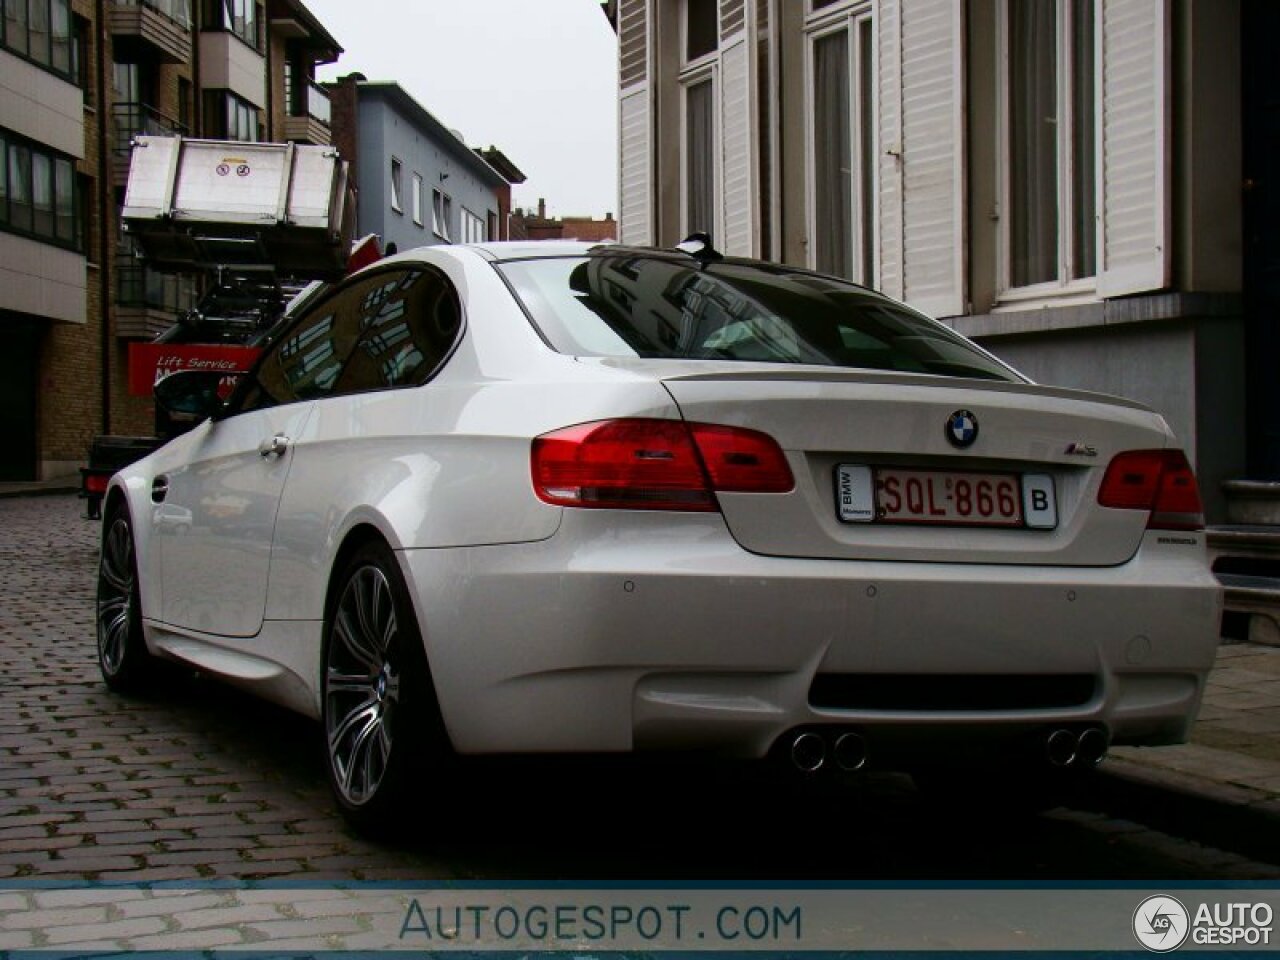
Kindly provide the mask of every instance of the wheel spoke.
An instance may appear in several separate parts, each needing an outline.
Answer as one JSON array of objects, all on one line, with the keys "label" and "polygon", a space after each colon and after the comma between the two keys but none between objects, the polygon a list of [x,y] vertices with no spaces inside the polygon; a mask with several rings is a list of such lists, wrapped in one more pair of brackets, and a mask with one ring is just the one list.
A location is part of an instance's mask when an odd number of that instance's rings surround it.
[{"label": "wheel spoke", "polygon": [[370,696],[374,677],[366,674],[354,674],[341,672],[337,668],[330,666],[327,673],[326,690],[329,695],[359,694],[366,697]]},{"label": "wheel spoke", "polygon": [[[370,675],[376,674],[381,668],[381,659],[372,645],[368,643],[358,624],[358,616],[355,623],[345,604],[338,609],[335,619],[334,635],[341,643],[343,649],[352,657],[368,669]],[[330,659],[333,659],[334,653],[331,649]]]},{"label": "wheel spoke", "polygon": [[[370,770],[371,759],[368,752],[369,745],[379,723],[376,711],[371,709],[362,713],[363,725],[355,732],[347,760],[344,783],[349,799],[356,800],[367,798],[371,791]],[[363,781],[360,793],[353,792],[353,781],[358,777]]]}]

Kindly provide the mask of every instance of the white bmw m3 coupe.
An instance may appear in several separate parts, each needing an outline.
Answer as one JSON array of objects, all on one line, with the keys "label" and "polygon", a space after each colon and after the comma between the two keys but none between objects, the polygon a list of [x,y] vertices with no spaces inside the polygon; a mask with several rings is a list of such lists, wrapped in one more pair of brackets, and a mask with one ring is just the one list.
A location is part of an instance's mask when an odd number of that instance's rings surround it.
[{"label": "white bmw m3 coupe", "polygon": [[696,241],[673,250],[553,243],[426,247],[379,262],[297,306],[252,371],[221,401],[215,374],[179,373],[160,384],[158,403],[203,422],[114,477],[106,498],[97,608],[98,651],[105,681],[116,690],[146,689],[163,658],[224,678],[319,720],[334,797],[348,818],[369,827],[399,808],[433,764],[459,754],[697,750],[752,759],[777,753],[802,769],[904,769],[928,784],[987,776],[1011,792],[1087,772],[1111,745],[1183,742],[1196,715],[1217,643],[1222,595],[1206,564],[1201,503],[1192,471],[1161,416],[1130,401],[1036,385],[951,330],[874,291],[804,270],[726,257]]}]

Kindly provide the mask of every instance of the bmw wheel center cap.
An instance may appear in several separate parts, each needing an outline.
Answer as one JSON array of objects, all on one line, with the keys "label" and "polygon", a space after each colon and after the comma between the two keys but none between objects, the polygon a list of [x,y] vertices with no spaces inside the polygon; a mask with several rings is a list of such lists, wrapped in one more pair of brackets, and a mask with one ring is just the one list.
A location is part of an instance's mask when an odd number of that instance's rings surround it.
[{"label": "bmw wheel center cap", "polygon": [[966,448],[972,445],[978,436],[979,428],[977,418],[970,410],[962,409],[951,414],[947,421],[945,430],[948,441],[957,448]]}]

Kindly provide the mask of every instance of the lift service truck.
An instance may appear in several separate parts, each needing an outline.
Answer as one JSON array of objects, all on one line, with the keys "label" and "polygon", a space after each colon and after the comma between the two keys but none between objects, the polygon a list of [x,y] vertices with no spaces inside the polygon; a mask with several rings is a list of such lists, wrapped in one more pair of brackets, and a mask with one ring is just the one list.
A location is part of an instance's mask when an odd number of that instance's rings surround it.
[{"label": "lift service truck", "polygon": [[[377,238],[368,237],[352,248],[355,212],[347,164],[333,147],[295,144],[197,140],[180,137],[138,136],[134,142],[122,218],[139,259],[152,270],[196,277],[204,293],[194,308],[176,317],[174,324],[152,342],[129,344],[129,392],[150,396],[156,383],[171,373],[186,369],[225,371],[227,390],[252,364],[292,304],[309,297],[315,288],[379,258]],[[157,407],[154,437],[100,436],[93,439],[80,484],[89,519],[99,519],[102,498],[112,473],[147,454],[190,425],[173,422]]]}]

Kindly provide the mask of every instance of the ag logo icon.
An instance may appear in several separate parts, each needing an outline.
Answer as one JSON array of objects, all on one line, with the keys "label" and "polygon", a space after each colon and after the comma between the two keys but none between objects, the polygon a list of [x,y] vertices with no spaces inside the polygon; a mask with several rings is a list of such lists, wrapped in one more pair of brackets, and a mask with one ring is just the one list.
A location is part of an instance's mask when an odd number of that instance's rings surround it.
[{"label": "ag logo icon", "polygon": [[1184,943],[1188,935],[1190,923],[1189,913],[1179,901],[1167,895],[1157,895],[1144,899],[1133,915],[1133,931],[1138,941],[1148,950],[1161,953],[1172,951]]}]

